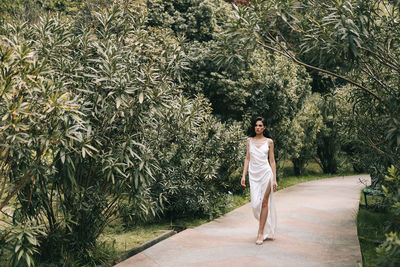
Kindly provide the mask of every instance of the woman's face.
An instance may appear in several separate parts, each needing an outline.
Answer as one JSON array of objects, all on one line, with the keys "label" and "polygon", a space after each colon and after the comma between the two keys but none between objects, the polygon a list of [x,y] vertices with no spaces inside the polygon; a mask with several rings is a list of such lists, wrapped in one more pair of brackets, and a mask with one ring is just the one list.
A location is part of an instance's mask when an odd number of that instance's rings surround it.
[{"label": "woman's face", "polygon": [[262,121],[260,120],[256,122],[255,127],[255,133],[258,135],[262,134],[265,128],[265,127]]}]

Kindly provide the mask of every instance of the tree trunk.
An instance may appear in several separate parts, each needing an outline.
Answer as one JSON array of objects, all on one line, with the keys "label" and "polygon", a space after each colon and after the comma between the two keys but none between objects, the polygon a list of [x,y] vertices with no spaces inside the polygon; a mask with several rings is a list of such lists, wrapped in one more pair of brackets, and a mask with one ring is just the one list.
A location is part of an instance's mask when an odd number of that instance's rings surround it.
[{"label": "tree trunk", "polygon": [[304,172],[305,163],[306,163],[305,159],[301,158],[296,158],[292,159],[292,160],[294,172],[295,175],[298,176],[302,175]]}]

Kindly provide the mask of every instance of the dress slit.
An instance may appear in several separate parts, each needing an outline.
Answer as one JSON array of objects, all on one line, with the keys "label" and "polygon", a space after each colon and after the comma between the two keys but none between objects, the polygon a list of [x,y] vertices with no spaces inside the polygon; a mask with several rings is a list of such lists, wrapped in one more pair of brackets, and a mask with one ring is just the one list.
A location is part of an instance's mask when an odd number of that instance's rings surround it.
[{"label": "dress slit", "polygon": [[268,198],[268,205],[269,207],[269,203],[271,194],[271,183],[270,179],[267,183],[266,189],[265,189],[262,200],[266,199],[265,198],[266,193],[267,194],[268,185],[270,186],[270,190]]},{"label": "dress slit", "polygon": [[[267,184],[267,187],[265,191],[264,197],[265,199],[265,194],[266,194],[268,189],[268,185],[270,186],[270,190],[268,198],[268,211],[266,220],[263,231],[264,235],[263,240],[267,239],[270,234],[270,229],[275,228],[272,226],[271,215],[271,204],[272,200],[271,200],[273,192],[272,183],[272,182],[270,179]],[[273,233],[272,236],[271,238],[273,238]]]}]

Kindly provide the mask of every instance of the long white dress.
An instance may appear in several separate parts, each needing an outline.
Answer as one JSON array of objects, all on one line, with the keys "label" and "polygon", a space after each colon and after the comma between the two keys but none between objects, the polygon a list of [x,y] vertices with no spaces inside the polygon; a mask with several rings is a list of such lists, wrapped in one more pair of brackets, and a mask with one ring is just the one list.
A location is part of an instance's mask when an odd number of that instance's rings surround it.
[{"label": "long white dress", "polygon": [[269,182],[271,189],[268,204],[268,214],[264,229],[264,239],[269,238],[274,238],[276,230],[276,209],[274,204],[273,191],[273,172],[269,162],[268,154],[269,150],[269,139],[262,145],[258,147],[254,144],[252,138],[250,138],[249,144],[250,159],[248,172],[249,176],[251,200],[254,215],[257,220],[259,220],[262,207],[262,201],[265,195],[266,190]]}]

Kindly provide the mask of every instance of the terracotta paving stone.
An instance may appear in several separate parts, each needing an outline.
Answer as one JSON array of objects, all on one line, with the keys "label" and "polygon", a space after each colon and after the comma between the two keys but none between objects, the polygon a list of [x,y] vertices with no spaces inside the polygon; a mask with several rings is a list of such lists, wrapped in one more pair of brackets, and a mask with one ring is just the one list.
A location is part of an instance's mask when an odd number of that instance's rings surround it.
[{"label": "terracotta paving stone", "polygon": [[288,216],[286,216],[286,217],[279,220],[279,224],[282,225],[290,225],[290,227],[298,228],[301,232],[301,230],[310,231],[308,232],[313,231],[317,233],[325,238],[331,238],[340,236],[345,237],[352,234],[352,229],[345,228],[338,232],[337,229],[328,226],[323,224],[320,224],[293,218]]},{"label": "terracotta paving stone", "polygon": [[[220,225],[222,225],[222,227],[231,229],[236,228],[240,228],[245,227],[249,225],[249,221],[247,217],[245,220],[234,219],[230,219],[227,223],[223,222],[216,222],[215,224],[207,226],[207,229],[211,229],[216,228],[216,229],[220,228]],[[248,214],[244,215],[243,216],[243,217],[248,216]]]},{"label": "terracotta paving stone", "polygon": [[275,267],[264,260],[260,259],[256,257],[240,257],[242,258],[237,258],[218,261],[210,262],[205,262],[193,264],[189,264],[180,266],[178,267],[237,267],[243,266],[254,267]]},{"label": "terracotta paving stone", "polygon": [[243,244],[241,245],[224,246],[196,249],[192,249],[185,251],[181,251],[172,257],[170,256],[167,258],[163,257],[159,257],[158,252],[151,251],[151,248],[150,248],[144,252],[147,256],[152,257],[156,263],[163,267],[178,266],[189,264],[193,264],[207,262],[212,262],[224,260],[227,260],[249,256],[255,257],[257,250],[253,248],[257,245],[249,244]]},{"label": "terracotta paving stone", "polygon": [[144,267],[159,267],[159,265],[157,264],[151,259],[142,253],[140,253],[114,266],[119,267],[137,266]]},{"label": "terracotta paving stone", "polygon": [[173,240],[183,247],[188,248],[207,248],[212,247],[227,246],[231,245],[235,243],[243,243],[243,237],[239,239],[233,236],[218,236],[220,237],[206,235],[198,231],[192,229],[188,229],[181,235],[176,235],[176,238]]},{"label": "terracotta paving stone", "polygon": [[360,191],[364,186],[359,180],[369,181],[369,176],[359,176],[339,177],[313,181],[300,184],[279,191],[274,194],[278,218],[278,229],[274,240],[265,242],[260,246],[254,245],[258,224],[254,217],[249,203],[213,221],[192,229],[185,230],[155,245],[117,265],[118,267],[133,266],[163,267],[236,266],[250,267],[254,266],[277,267],[296,267],[300,266],[315,267],[357,266],[361,261],[361,255],[358,240],[355,220],[359,203]]},{"label": "terracotta paving stone", "polygon": [[290,216],[294,218],[297,218],[312,222],[321,223],[327,223],[328,225],[333,222],[333,220],[337,218],[337,216],[333,216],[331,212],[331,211],[316,209],[318,208],[307,206],[309,205],[305,204],[301,207],[301,211],[292,211],[290,215],[285,213],[280,215],[285,215]]},{"label": "terracotta paving stone", "polygon": [[334,262],[339,259],[342,260],[350,260],[354,258],[355,254],[359,253],[359,247],[351,247],[347,246],[343,248],[338,247],[329,243],[321,244],[313,242],[307,242],[303,240],[295,239],[291,237],[283,235],[279,235],[273,243],[273,245],[287,250],[322,263]]},{"label": "terracotta paving stone", "polygon": [[273,245],[274,241],[272,242],[268,242],[262,246],[262,247],[255,257],[263,259],[269,264],[273,266],[280,267],[294,267],[303,266],[312,267],[323,266],[320,261],[317,261],[305,255],[294,252],[290,250]]},{"label": "terracotta paving stone", "polygon": [[325,247],[315,243],[293,238],[294,237],[287,236],[280,234],[273,243],[272,245],[279,247],[286,250],[312,259],[317,261],[321,261],[325,260],[324,254],[327,254],[329,249]]}]

